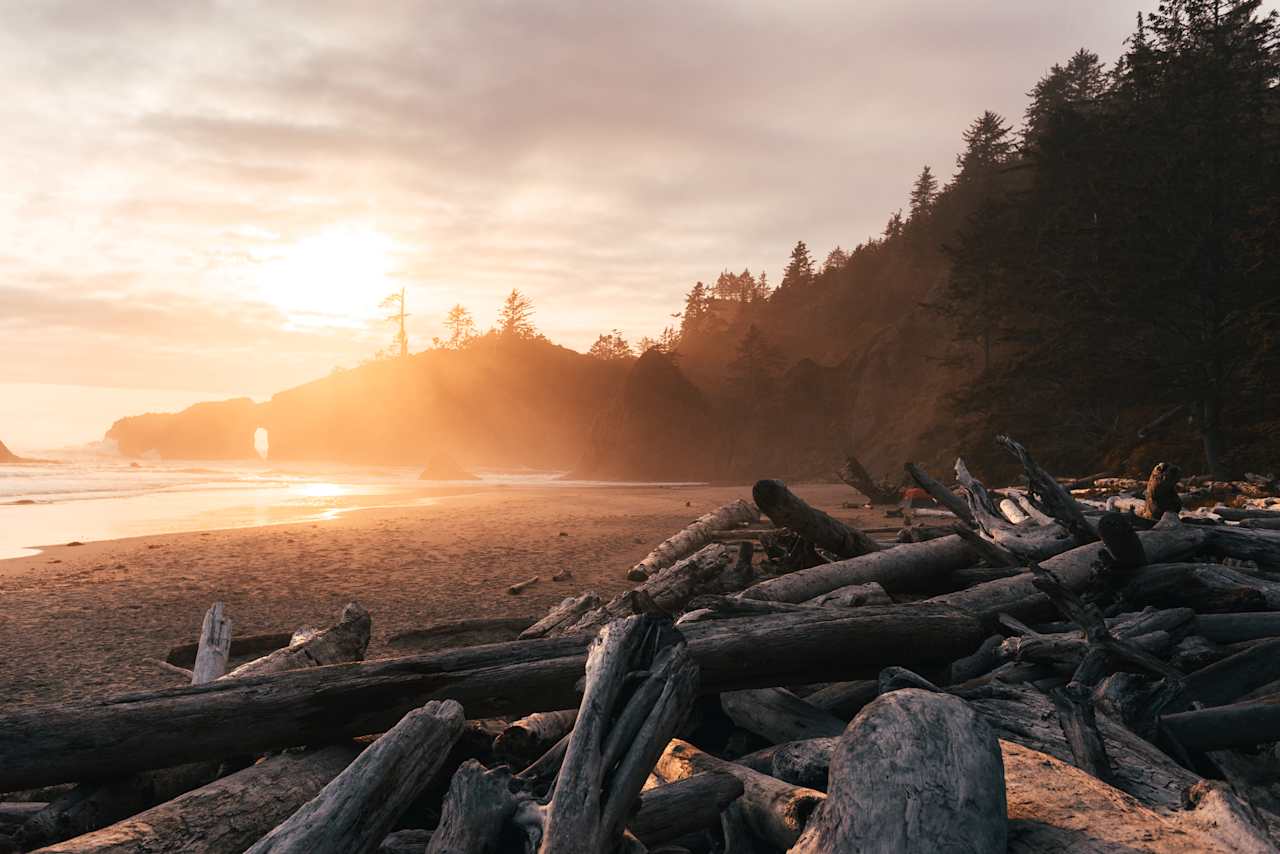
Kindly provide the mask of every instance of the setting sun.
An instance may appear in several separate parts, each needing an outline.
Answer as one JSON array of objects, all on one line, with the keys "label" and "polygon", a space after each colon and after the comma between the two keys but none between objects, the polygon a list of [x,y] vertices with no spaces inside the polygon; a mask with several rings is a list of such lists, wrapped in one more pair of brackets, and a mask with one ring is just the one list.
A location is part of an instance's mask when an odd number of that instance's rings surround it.
[{"label": "setting sun", "polygon": [[300,239],[267,257],[258,276],[258,286],[263,297],[287,315],[293,326],[356,326],[376,315],[379,300],[394,287],[393,240],[375,229],[364,226],[340,226]]}]

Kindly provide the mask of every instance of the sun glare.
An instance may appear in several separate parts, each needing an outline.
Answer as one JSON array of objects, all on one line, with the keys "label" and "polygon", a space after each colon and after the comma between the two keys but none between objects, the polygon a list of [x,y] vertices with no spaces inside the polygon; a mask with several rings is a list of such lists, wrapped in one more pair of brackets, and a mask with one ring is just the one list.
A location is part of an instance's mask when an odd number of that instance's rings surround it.
[{"label": "sun glare", "polygon": [[262,296],[282,311],[293,325],[358,326],[379,314],[379,304],[384,296],[400,286],[393,282],[392,239],[373,228],[345,226],[332,228],[318,234],[303,238],[283,248],[263,265],[259,280]]}]

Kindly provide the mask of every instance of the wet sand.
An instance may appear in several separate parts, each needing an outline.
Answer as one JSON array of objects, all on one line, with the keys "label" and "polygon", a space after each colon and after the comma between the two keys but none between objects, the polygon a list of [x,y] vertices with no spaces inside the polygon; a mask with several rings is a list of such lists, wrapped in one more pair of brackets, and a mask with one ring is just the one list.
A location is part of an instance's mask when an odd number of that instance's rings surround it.
[{"label": "wet sand", "polygon": [[[727,501],[751,495],[747,486],[494,488],[480,491],[443,490],[435,504],[355,511],[327,521],[124,539],[50,548],[40,554],[0,562],[0,696],[12,703],[56,703],[121,691],[170,687],[183,682],[147,660],[163,659],[171,646],[194,640],[205,610],[213,600],[225,601],[237,635],[329,626],[349,600],[359,600],[374,617],[370,658],[411,651],[388,643],[390,635],[448,620],[477,617],[539,616],[563,597],[589,589],[607,597],[631,587],[624,573],[656,544],[699,515]],[[835,515],[870,522],[883,516],[838,508],[858,495],[843,485],[796,486],[797,493]],[[517,597],[506,594],[507,586],[537,574],[542,580]],[[552,573],[568,568],[574,573],[570,582],[551,582]],[[491,638],[462,638],[462,642],[482,642]]]}]

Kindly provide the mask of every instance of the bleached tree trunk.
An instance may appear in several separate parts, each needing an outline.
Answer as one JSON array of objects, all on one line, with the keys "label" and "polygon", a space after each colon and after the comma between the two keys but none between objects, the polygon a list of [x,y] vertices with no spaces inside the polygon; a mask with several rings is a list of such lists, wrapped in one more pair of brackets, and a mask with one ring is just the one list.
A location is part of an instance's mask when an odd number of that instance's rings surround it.
[{"label": "bleached tree trunk", "polygon": [[225,605],[221,602],[215,602],[209,609],[204,618],[192,672],[191,684],[199,685],[221,677],[226,671],[231,646],[232,622],[230,618],[225,616]]},{"label": "bleached tree trunk", "polygon": [[659,571],[676,563],[712,542],[714,534],[718,531],[757,521],[761,513],[749,502],[738,499],[702,516],[663,542],[628,572],[628,579],[634,581],[644,581]]},{"label": "bleached tree trunk", "polygon": [[371,620],[369,613],[355,601],[344,608],[338,623],[300,643],[294,644],[244,664],[221,677],[225,680],[264,675],[363,659],[370,638]]}]

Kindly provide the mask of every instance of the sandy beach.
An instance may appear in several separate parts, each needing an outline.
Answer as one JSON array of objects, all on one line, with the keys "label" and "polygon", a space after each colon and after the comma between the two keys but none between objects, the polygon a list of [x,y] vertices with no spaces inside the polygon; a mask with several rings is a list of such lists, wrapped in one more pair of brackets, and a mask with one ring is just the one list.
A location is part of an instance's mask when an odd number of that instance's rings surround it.
[{"label": "sandy beach", "polygon": [[[122,539],[50,548],[37,555],[0,562],[0,694],[10,703],[56,703],[115,692],[180,685],[182,680],[147,660],[163,658],[171,646],[195,639],[204,611],[215,600],[225,601],[237,635],[331,625],[346,602],[358,599],[374,616],[370,658],[410,651],[387,643],[391,635],[442,621],[474,617],[540,615],[565,596],[590,588],[607,597],[630,587],[624,572],[661,540],[697,516],[733,498],[750,496],[746,486],[657,486],[441,489],[436,502],[423,506],[361,510],[319,522]],[[859,512],[838,507],[858,495],[842,485],[796,486],[801,496],[847,519]],[[506,586],[537,574],[543,579],[520,596],[507,595]],[[566,567],[574,573],[571,581],[551,582],[550,575]],[[493,639],[461,637],[453,642],[474,643]]]}]

